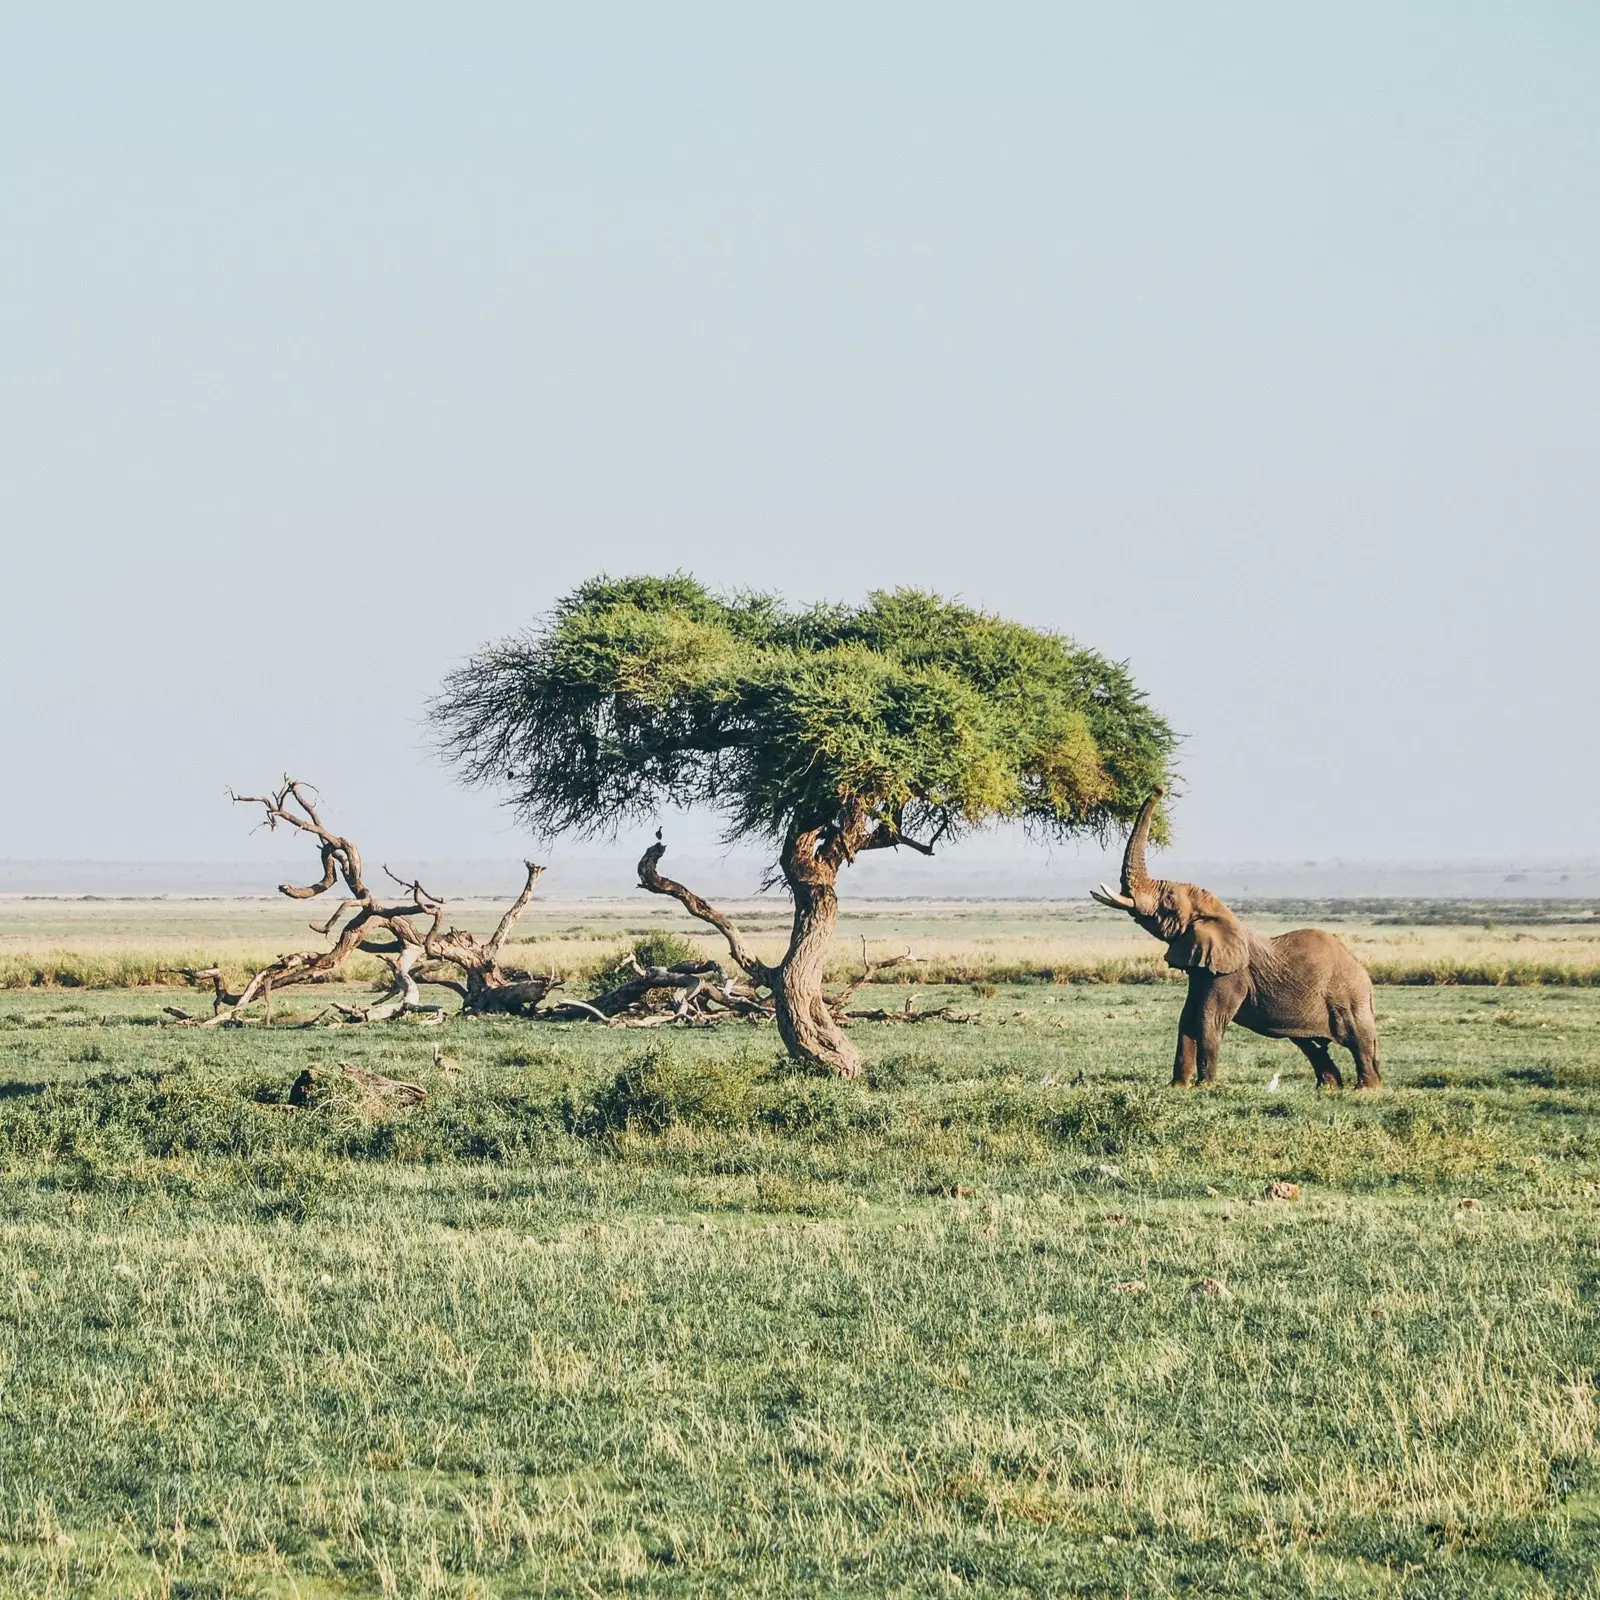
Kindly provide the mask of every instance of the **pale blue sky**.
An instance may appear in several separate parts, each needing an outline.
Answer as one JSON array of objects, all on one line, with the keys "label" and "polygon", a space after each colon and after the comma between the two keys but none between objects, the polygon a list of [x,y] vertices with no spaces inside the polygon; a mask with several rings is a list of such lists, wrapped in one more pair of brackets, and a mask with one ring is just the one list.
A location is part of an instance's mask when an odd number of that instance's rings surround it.
[{"label": "pale blue sky", "polygon": [[594,572],[689,568],[710,581],[843,600],[895,582],[935,587],[1124,656],[1187,737],[1178,840],[1189,857],[1508,857],[1600,852],[1595,643],[1600,400],[1600,17],[1592,4],[785,4],[6,4],[0,11],[1,672],[14,774],[0,792],[0,855],[238,859],[245,825],[220,796],[290,769],[320,781],[350,829],[413,858],[522,853],[489,799],[461,794],[425,754],[421,704],[451,663]]}]

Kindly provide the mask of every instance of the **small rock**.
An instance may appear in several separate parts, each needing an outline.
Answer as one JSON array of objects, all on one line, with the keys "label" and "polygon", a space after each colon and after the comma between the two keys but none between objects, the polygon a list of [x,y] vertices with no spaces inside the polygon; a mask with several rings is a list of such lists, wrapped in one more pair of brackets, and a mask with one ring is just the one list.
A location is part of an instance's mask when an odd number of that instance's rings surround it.
[{"label": "small rock", "polygon": [[1129,1295],[1138,1295],[1146,1292],[1146,1284],[1141,1280],[1128,1280],[1111,1285],[1113,1292]]},{"label": "small rock", "polygon": [[1207,1278],[1198,1281],[1190,1287],[1189,1294],[1194,1297],[1210,1297],[1224,1299],[1231,1299],[1231,1294],[1224,1283],[1213,1278]]},{"label": "small rock", "polygon": [[1284,1180],[1273,1180],[1263,1190],[1266,1199],[1291,1201],[1300,1199],[1301,1191],[1298,1184]]}]

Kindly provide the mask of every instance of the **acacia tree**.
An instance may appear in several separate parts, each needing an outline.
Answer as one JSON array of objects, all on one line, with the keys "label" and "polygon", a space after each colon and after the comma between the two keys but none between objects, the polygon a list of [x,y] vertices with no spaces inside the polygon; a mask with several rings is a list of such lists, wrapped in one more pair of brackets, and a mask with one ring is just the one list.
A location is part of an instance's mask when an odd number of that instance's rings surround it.
[{"label": "acacia tree", "polygon": [[724,935],[734,961],[771,994],[782,1039],[793,1057],[853,1076],[861,1064],[823,997],[823,962],[836,927],[838,872],[865,851],[903,847],[931,856],[936,845],[989,822],[1016,819],[1049,836],[1103,835],[1136,815],[1148,790],[1167,779],[1175,737],[1120,665],[1067,640],[917,591],[875,592],[864,605],[788,609],[769,595],[716,596],[689,576],[590,581],[559,603],[542,625],[485,648],[449,677],[430,710],[442,749],[472,783],[508,786],[510,803],[535,831],[597,833],[654,815],[663,804],[711,806],[725,816],[728,838],[769,844],[795,907],[788,949],[776,965],[761,962],[726,916],[659,871],[659,843],[640,864],[642,886],[671,896]]}]

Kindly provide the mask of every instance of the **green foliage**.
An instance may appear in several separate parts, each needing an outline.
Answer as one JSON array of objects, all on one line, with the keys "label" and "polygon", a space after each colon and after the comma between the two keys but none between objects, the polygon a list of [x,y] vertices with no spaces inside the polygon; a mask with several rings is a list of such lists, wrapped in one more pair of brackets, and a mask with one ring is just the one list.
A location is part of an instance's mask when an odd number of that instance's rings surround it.
[{"label": "green foliage", "polygon": [[733,835],[780,839],[789,829],[825,827],[851,804],[906,832],[958,832],[993,819],[1017,819],[1059,835],[1105,832],[1133,816],[1151,786],[1168,778],[1175,737],[1120,665],[1062,638],[917,591],[875,592],[863,607],[821,606],[791,612],[766,595],[715,596],[687,575],[589,582],[559,604],[545,626],[484,650],[450,678],[431,711],[444,748],[475,782],[511,782],[523,817],[536,829],[596,831],[653,811],[663,802],[712,805],[724,811]]},{"label": "green foliage", "polygon": [[635,960],[645,968],[659,967],[670,968],[677,964],[697,960],[701,954],[692,943],[681,935],[666,929],[656,929],[636,940],[632,948]]},{"label": "green foliage", "polygon": [[679,1123],[690,1123],[725,1131],[747,1127],[753,1107],[752,1069],[747,1059],[715,1064],[685,1060],[657,1041],[621,1069],[612,1082],[598,1093],[579,1122],[580,1132],[618,1132],[629,1130],[658,1134]]},{"label": "green foliage", "polygon": [[[701,959],[701,952],[683,936],[665,929],[652,931],[633,942],[629,952],[639,968],[671,967],[679,963]],[[593,973],[588,986],[591,996],[603,993],[639,975],[625,955],[612,960],[608,960]]]}]

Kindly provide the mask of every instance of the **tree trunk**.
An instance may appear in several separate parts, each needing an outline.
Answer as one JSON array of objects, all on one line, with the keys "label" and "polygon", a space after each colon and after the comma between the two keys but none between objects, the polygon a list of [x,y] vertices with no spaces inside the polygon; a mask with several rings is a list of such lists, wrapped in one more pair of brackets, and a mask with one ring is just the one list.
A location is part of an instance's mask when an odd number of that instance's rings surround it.
[{"label": "tree trunk", "polygon": [[554,978],[500,967],[493,963],[480,966],[466,966],[458,956],[453,956],[464,969],[463,982],[457,986],[463,997],[463,1013],[469,1015],[500,1015],[532,1016],[554,985]]},{"label": "tree trunk", "polygon": [[861,1058],[851,1042],[845,1037],[824,998],[822,973],[837,925],[836,866],[816,850],[816,834],[800,834],[789,841],[783,853],[782,869],[793,896],[794,915],[789,948],[774,975],[773,993],[778,1030],[790,1057],[848,1077],[858,1077],[862,1071]]},{"label": "tree trunk", "polygon": [[683,885],[661,874],[658,866],[666,847],[658,838],[638,864],[641,887],[675,898],[694,916],[721,931],[735,963],[749,976],[752,985],[770,989],[779,1033],[790,1058],[845,1077],[858,1077],[863,1069],[859,1055],[842,1031],[823,993],[824,964],[837,926],[838,906],[835,886],[838,870],[871,834],[858,807],[840,823],[826,828],[791,832],[783,847],[779,864],[793,900],[794,912],[790,942],[783,960],[774,967],[760,960],[726,916]]}]

